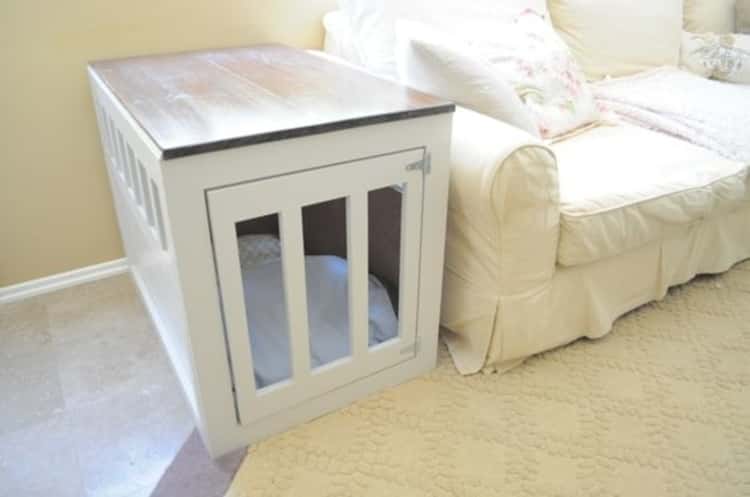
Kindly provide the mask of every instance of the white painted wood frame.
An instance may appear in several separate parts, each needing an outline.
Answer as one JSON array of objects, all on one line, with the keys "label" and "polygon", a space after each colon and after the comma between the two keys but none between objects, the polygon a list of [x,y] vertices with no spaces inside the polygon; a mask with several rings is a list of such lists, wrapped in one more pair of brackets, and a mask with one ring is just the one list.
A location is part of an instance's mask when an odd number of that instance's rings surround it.
[{"label": "white painted wood frame", "polygon": [[[131,272],[196,417],[197,424],[210,453],[217,456],[343,406],[379,390],[420,375],[434,367],[436,359],[448,190],[451,114],[440,114],[165,160],[158,149],[92,71],[90,79],[117,214]],[[252,380],[252,360],[245,335],[231,331],[245,329],[237,285],[236,235],[231,242],[234,221],[265,213],[281,212],[287,287],[294,348],[295,378],[300,388],[279,389],[276,396],[258,396]],[[350,274],[350,305],[352,357],[342,370],[346,374],[312,374],[309,369],[300,227],[299,206],[338,197],[346,197]],[[387,345],[374,354],[368,350],[364,319],[367,315],[367,300],[362,291],[367,279],[366,192],[376,187],[407,183],[402,223],[405,228],[402,250],[400,337],[398,346]],[[430,172],[405,169],[408,165],[419,161],[428,154],[431,160]],[[257,197],[251,203],[239,194],[249,187]],[[295,197],[283,195],[290,185],[296,185]]]}]

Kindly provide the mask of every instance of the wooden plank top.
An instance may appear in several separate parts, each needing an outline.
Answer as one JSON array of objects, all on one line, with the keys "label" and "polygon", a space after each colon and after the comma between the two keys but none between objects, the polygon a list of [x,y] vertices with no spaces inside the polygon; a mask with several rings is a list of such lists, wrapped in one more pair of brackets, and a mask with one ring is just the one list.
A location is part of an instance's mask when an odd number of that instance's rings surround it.
[{"label": "wooden plank top", "polygon": [[89,69],[104,83],[161,150],[165,159],[326,132],[453,111],[453,104],[373,76],[357,69],[307,52],[280,45],[263,45],[252,47],[151,56],[92,62]]}]

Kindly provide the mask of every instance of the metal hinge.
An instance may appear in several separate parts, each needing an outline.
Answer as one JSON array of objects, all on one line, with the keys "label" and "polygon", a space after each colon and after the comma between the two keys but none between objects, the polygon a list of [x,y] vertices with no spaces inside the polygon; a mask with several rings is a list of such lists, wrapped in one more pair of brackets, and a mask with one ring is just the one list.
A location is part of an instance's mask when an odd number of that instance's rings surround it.
[{"label": "metal hinge", "polygon": [[420,349],[420,340],[418,337],[415,342],[412,344],[408,346],[404,347],[400,350],[400,354],[403,355],[417,355]]},{"label": "metal hinge", "polygon": [[428,152],[426,152],[423,157],[423,159],[409,164],[405,167],[407,171],[421,170],[425,174],[429,174],[431,171],[431,154]]}]

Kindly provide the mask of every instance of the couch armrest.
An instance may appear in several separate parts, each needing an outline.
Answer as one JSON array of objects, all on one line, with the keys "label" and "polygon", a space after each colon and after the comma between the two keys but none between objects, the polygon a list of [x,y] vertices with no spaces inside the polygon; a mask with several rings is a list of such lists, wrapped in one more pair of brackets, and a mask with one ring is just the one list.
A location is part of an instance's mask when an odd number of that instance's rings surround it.
[{"label": "couch armrest", "polygon": [[451,179],[446,247],[445,282],[441,319],[442,324],[457,335],[448,341],[459,369],[463,372],[475,372],[482,367],[496,323],[497,313],[503,298],[539,291],[551,281],[556,265],[559,228],[559,193],[556,161],[553,152],[541,141],[525,132],[485,115],[459,107],[454,115],[451,154]]},{"label": "couch armrest", "polygon": [[502,295],[515,294],[551,278],[555,268],[559,226],[559,193],[556,161],[553,152],[538,139],[521,130],[482,114],[460,107],[454,116],[453,137],[451,156],[452,175],[449,205],[452,231],[459,234],[460,245],[451,247],[449,266],[464,276],[491,278],[487,283]]}]

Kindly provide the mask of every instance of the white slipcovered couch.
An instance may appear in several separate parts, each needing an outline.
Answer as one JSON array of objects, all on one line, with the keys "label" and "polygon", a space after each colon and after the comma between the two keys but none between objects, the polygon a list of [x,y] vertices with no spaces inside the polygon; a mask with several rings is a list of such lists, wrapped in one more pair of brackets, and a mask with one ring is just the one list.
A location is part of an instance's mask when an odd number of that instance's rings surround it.
[{"label": "white slipcovered couch", "polygon": [[[658,132],[623,122],[596,126],[555,142],[541,139],[488,116],[459,106],[454,118],[451,187],[442,314],[443,336],[460,372],[467,374],[485,370],[506,370],[534,354],[574,341],[581,337],[598,338],[608,333],[617,317],[649,301],[663,298],[670,286],[685,283],[698,274],[723,272],[750,255],[750,174],[748,161],[726,159],[716,152]],[[362,63],[347,37],[349,28],[339,14],[326,17],[327,51],[357,64]],[[750,90],[735,98],[735,105],[750,111]],[[556,0],[564,10],[576,0]],[[626,65],[648,70],[631,60]],[[589,67],[597,61],[583,57]],[[723,0],[727,9],[735,5]]]},{"label": "white slipcovered couch", "polygon": [[453,166],[442,318],[446,339],[459,371],[470,374],[483,368],[508,369],[531,355],[584,337],[597,338],[608,333],[617,317],[645,303],[664,297],[670,286],[690,281],[696,274],[722,272],[750,255],[750,184],[747,165],[720,158],[709,151],[665,135],[628,125],[597,128],[549,147],[496,120],[461,108],[454,118]]}]

